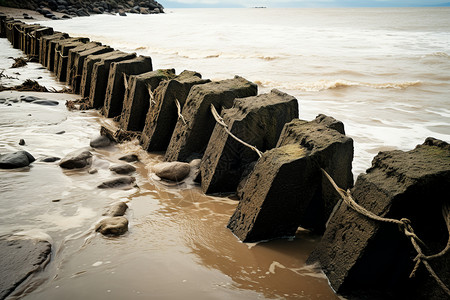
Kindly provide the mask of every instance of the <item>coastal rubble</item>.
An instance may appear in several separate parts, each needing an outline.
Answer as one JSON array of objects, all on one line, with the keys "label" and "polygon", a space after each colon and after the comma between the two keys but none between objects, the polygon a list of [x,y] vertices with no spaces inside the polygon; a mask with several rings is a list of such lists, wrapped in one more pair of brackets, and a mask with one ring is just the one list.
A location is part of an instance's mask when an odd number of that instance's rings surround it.
[{"label": "coastal rubble", "polygon": [[228,224],[228,228],[240,239],[245,242],[252,242],[290,236],[294,235],[299,226],[319,232],[323,232],[326,222],[338,200],[337,192],[332,193],[328,188],[329,184],[322,175],[321,167],[345,182],[344,188],[351,188],[352,180],[351,165],[353,157],[353,140],[339,132],[320,123],[317,119],[310,122],[297,119],[285,125],[277,147],[262,154],[249,176],[242,190],[242,197]]},{"label": "coastal rubble", "polygon": [[125,94],[128,83],[127,76],[132,75],[139,74],[152,71],[153,70],[151,57],[146,56],[140,56],[132,59],[111,63],[108,79],[103,109],[101,111],[104,116],[108,118],[119,116],[122,112]]},{"label": "coastal rubble", "polygon": [[146,116],[145,125],[142,131],[141,140],[142,147],[148,151],[163,151],[168,147],[171,137],[176,125],[177,121],[180,117],[178,110],[181,112],[192,87],[211,82],[209,79],[202,79],[201,74],[193,71],[189,71],[185,70],[174,78],[161,82],[156,89],[152,90],[153,94],[152,104]]},{"label": "coastal rubble", "polygon": [[201,155],[204,151],[207,145],[215,124],[215,121],[210,111],[210,106],[214,105],[217,111],[221,112],[223,108],[231,108],[235,98],[242,98],[257,95],[257,85],[241,77],[237,76],[233,79],[212,82],[194,86],[190,91],[182,110],[181,114],[183,118],[179,117],[177,122],[165,155],[165,161],[187,161],[190,157]]},{"label": "coastal rubble", "polygon": [[154,105],[150,98],[150,92],[153,98],[153,92],[159,85],[163,81],[172,79],[175,75],[175,70],[173,69],[160,70],[148,72],[137,75],[131,75],[128,80],[128,88],[126,89],[121,117],[118,125],[123,129],[129,131],[143,131],[145,125],[145,121],[147,113],[151,104]]},{"label": "coastal rubble", "polygon": [[227,130],[245,142],[263,152],[276,146],[282,130],[285,124],[298,117],[298,102],[294,97],[277,90],[273,90],[269,93],[251,97],[235,99],[233,107],[223,111],[222,116],[226,129],[220,124],[216,124],[201,162],[200,168],[201,174],[201,186],[204,193],[230,192],[234,194],[239,183],[241,176],[250,163],[258,160],[259,156],[255,151],[237,141],[228,134]]},{"label": "coastal rubble", "polygon": [[[394,298],[421,299],[447,299],[445,293],[439,288],[424,266],[419,267],[411,279],[409,275],[417,263],[413,259],[418,253],[411,244],[410,237],[406,236],[402,227],[395,224],[373,220],[341,202],[331,219],[320,243],[308,259],[308,263],[318,262],[328,278],[333,289],[340,293],[353,297],[366,294],[378,295],[382,298],[388,295]],[[450,207],[450,144],[429,137],[423,144],[410,151],[405,152],[398,150],[381,152],[373,159],[372,166],[366,173],[359,175],[351,194],[355,202],[369,211],[383,218],[403,220],[413,228],[414,232],[425,244],[419,243],[426,255],[438,253],[446,246],[449,237],[450,211],[443,216],[443,206]],[[448,284],[450,280],[450,252],[431,260],[427,260],[443,282]]]}]

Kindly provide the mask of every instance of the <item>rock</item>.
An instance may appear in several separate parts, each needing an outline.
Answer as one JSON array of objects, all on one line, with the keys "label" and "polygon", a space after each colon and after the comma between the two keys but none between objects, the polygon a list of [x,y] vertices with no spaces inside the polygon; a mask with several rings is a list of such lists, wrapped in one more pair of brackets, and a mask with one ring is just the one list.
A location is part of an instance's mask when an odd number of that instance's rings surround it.
[{"label": "rock", "polygon": [[128,88],[125,95],[120,123],[119,126],[125,130],[136,131],[142,131],[144,127],[146,116],[150,106],[150,102],[154,106],[154,104],[150,100],[149,89],[153,92],[159,86],[160,82],[171,79],[175,77],[175,69],[169,69],[165,70],[158,70],[137,75],[131,75],[128,80]]},{"label": "rock", "polygon": [[119,158],[119,160],[121,160],[131,163],[129,162],[134,162],[139,161],[139,159],[137,155],[133,154],[128,154],[130,155],[126,155]]},{"label": "rock", "polygon": [[37,104],[47,106],[55,106],[59,105],[59,102],[58,101],[50,100],[36,100],[31,102],[33,104]]},{"label": "rock", "polygon": [[110,170],[115,173],[123,175],[131,173],[137,170],[136,169],[134,166],[127,164],[120,164],[122,165],[117,165],[110,167]]},{"label": "rock", "polygon": [[98,173],[98,170],[94,168],[88,170],[88,174],[92,174],[90,175]]},{"label": "rock", "polygon": [[40,99],[34,96],[25,96],[23,95],[19,97],[20,101],[28,102],[32,102],[37,100],[41,100]]},{"label": "rock", "polygon": [[353,140],[315,120],[310,122],[302,121],[297,119],[285,125],[278,143],[278,147],[264,153],[258,161],[249,176],[241,194],[242,198],[228,224],[228,228],[239,238],[245,242],[252,242],[289,236],[293,236],[299,226],[318,232],[323,232],[326,222],[340,198],[322,174],[321,167],[336,178],[344,189],[351,188],[353,181],[351,169],[353,154]]},{"label": "rock", "polygon": [[[448,299],[447,295],[440,289],[424,267],[420,266],[413,278],[408,278],[415,265],[413,259],[417,254],[409,240],[396,224],[381,223],[370,219],[341,203],[331,218],[321,241],[308,259],[308,263],[318,262],[327,276],[332,287],[339,293],[354,299],[363,294],[379,295],[379,299]],[[381,152],[373,159],[371,168],[364,174],[359,175],[354,187],[351,191],[352,198],[360,205],[380,217],[398,219],[408,218],[414,231],[427,247],[421,246],[426,255],[438,253],[446,246],[448,238],[447,228],[442,215],[443,204],[449,205],[450,183],[450,144],[429,137],[423,145],[419,145],[413,150],[405,152],[397,150],[393,151]],[[436,273],[447,286],[450,281],[450,254],[428,261]]]},{"label": "rock", "polygon": [[90,141],[90,146],[93,148],[99,148],[108,147],[110,144],[111,146],[111,140],[107,137],[103,135],[102,135],[95,138]]},{"label": "rock", "polygon": [[64,157],[59,164],[60,167],[66,169],[70,169],[83,168],[91,165],[92,159],[92,155],[89,151],[85,150],[79,150],[71,153]]},{"label": "rock", "polygon": [[100,221],[96,226],[95,231],[99,232],[104,235],[121,235],[127,232],[128,230],[128,220],[124,217],[120,216],[118,217],[114,217],[106,218]]},{"label": "rock", "polygon": [[186,161],[190,156],[203,153],[207,145],[216,122],[212,116],[210,109],[211,104],[215,106],[220,115],[222,108],[231,108],[235,98],[242,98],[257,95],[257,85],[248,81],[242,77],[236,76],[234,79],[219,81],[194,86],[190,91],[182,110],[183,119],[179,117],[168,147],[165,156],[165,161]]},{"label": "rock", "polygon": [[17,168],[26,167],[30,165],[31,163],[35,161],[35,158],[29,153],[25,151],[17,151],[17,152],[6,154],[0,155],[0,169],[13,169]]},{"label": "rock", "polygon": [[146,117],[145,124],[141,138],[141,143],[144,149],[148,151],[162,151],[166,149],[169,144],[171,137],[177,122],[178,116],[176,101],[180,104],[180,109],[182,109],[185,103],[189,93],[192,87],[198,85],[211,82],[207,79],[203,79],[199,73],[185,70],[181,74],[170,80],[161,82],[159,86],[154,91],[154,102],[151,106]]},{"label": "rock", "polygon": [[97,7],[93,9],[93,12],[97,14],[102,14],[102,11]]},{"label": "rock", "polygon": [[102,184],[98,185],[98,188],[104,189],[105,188],[124,188],[128,187],[134,183],[135,182],[135,178],[130,176],[126,176],[117,178],[107,181],[103,182]]},{"label": "rock", "polygon": [[126,87],[124,81],[124,75],[128,84],[128,75],[134,75],[152,71],[152,61],[150,57],[146,56],[141,56],[136,58],[111,63],[107,85],[106,92],[102,114],[108,118],[112,118],[120,115],[122,111],[125,95]]},{"label": "rock", "polygon": [[24,139],[20,139],[19,144],[19,145],[23,145],[21,146],[25,145],[25,140]]},{"label": "rock", "polygon": [[[264,94],[252,97],[236,99],[232,108],[224,110],[222,117],[232,134],[249,144],[256,147],[261,152],[272,149],[276,146],[284,125],[298,117],[298,102],[294,97],[277,90],[273,90],[268,94]],[[201,176],[201,186],[204,193],[213,193],[236,192],[241,177],[248,164],[258,160],[259,156],[255,151],[237,141],[227,133],[223,126],[216,124],[207,147],[200,166]]]},{"label": "rock", "polygon": [[128,207],[126,203],[121,201],[116,203],[108,210],[108,212],[103,215],[114,217],[123,216],[125,213]]},{"label": "rock", "polygon": [[43,162],[49,162],[47,163],[51,162],[54,162],[60,160],[60,158],[58,157],[47,157],[40,160]]},{"label": "rock", "polygon": [[152,169],[155,174],[159,177],[163,179],[165,179],[173,181],[181,181],[187,177],[189,175],[191,167],[188,163],[178,162],[163,162],[165,163],[160,163],[153,166]]},{"label": "rock", "polygon": [[55,134],[60,135],[65,133],[64,129],[63,131],[56,132]]},{"label": "rock", "polygon": [[127,16],[127,15],[123,9],[120,9],[118,14],[120,15],[118,16]]},{"label": "rock", "polygon": [[51,251],[51,244],[46,241],[41,240],[21,239],[11,236],[2,236],[0,239],[0,253],[2,253],[2,263],[0,269],[0,299],[5,299],[24,281],[35,273],[40,271],[47,264],[50,259]]}]

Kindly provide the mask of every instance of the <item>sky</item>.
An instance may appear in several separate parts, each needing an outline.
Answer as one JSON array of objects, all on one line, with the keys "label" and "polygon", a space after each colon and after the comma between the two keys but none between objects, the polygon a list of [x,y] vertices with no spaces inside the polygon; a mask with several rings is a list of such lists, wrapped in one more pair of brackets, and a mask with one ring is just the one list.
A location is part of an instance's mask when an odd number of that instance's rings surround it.
[{"label": "sky", "polygon": [[450,2],[444,2],[447,0],[370,0],[366,1],[360,0],[161,0],[159,1],[165,8],[204,7],[258,7],[339,7],[394,7],[439,6],[450,6]]}]

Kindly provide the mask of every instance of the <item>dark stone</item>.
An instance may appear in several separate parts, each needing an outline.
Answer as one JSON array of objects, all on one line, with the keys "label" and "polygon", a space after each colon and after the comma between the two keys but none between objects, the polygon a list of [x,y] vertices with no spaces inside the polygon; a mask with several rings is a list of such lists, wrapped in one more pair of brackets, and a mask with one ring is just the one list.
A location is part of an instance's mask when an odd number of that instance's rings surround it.
[{"label": "dark stone", "polygon": [[[308,259],[308,263],[318,262],[322,268],[334,290],[355,299],[364,294],[380,295],[379,299],[445,299],[449,298],[437,285],[422,264],[412,279],[409,275],[416,263],[412,260],[417,254],[410,241],[395,224],[383,223],[372,220],[358,213],[344,204],[340,204],[330,220],[322,240]],[[360,174],[351,193],[353,199],[360,205],[378,216],[400,220],[404,218],[409,219],[416,235],[425,243],[426,247],[421,246],[426,255],[434,254],[439,252],[447,245],[448,233],[442,214],[442,206],[450,203],[450,146],[445,142],[430,138],[411,151],[404,152],[400,150],[381,152],[376,156],[366,174]],[[450,281],[450,253],[441,257],[428,261],[441,280],[448,285]]]},{"label": "dark stone", "polygon": [[63,131],[56,132],[55,134],[56,134],[60,135],[65,133],[64,129]]},{"label": "dark stone", "polygon": [[2,256],[2,262],[0,266],[0,299],[5,299],[23,282],[30,276],[44,268],[50,259],[51,249],[51,244],[47,241],[27,239],[11,236],[2,236],[0,239],[0,252]]},{"label": "dark stone", "polygon": [[35,161],[35,158],[29,153],[25,151],[17,151],[17,152],[6,154],[0,155],[0,169],[12,169],[26,167],[30,165],[31,163]]},{"label": "dark stone", "polygon": [[110,167],[110,170],[115,173],[123,175],[132,173],[132,172],[136,171],[136,168],[134,166],[127,164],[120,164],[122,165],[117,165]]},{"label": "dark stone", "polygon": [[92,155],[89,151],[83,150],[79,150],[71,153],[64,157],[59,164],[60,168],[70,169],[83,168],[89,166],[90,166],[92,159]]},{"label": "dark stone", "polygon": [[128,220],[124,217],[120,216],[118,217],[114,217],[106,218],[100,221],[96,226],[95,231],[99,232],[104,235],[116,235],[114,236],[125,234],[128,230]]},{"label": "dark stone", "polygon": [[20,139],[19,144],[20,145],[22,146],[25,145],[25,140],[24,139]]},{"label": "dark stone", "polygon": [[43,162],[54,162],[60,160],[60,158],[58,157],[47,157],[40,160]]},{"label": "dark stone", "polygon": [[145,124],[141,137],[141,143],[144,149],[148,151],[162,151],[166,149],[169,144],[171,137],[177,122],[178,116],[176,103],[177,99],[182,109],[185,103],[190,91],[193,86],[211,82],[207,79],[202,79],[199,73],[191,71],[183,71],[181,74],[170,80],[161,82],[159,86],[154,91],[154,103],[151,105],[146,117]]},{"label": "dark stone", "polygon": [[55,106],[59,105],[59,102],[58,101],[50,100],[35,100],[30,103],[35,104],[47,106]]},{"label": "dark stone", "polygon": [[123,9],[120,9],[118,14],[120,15],[118,16],[127,16],[127,15]]},{"label": "dark stone", "polygon": [[353,154],[353,140],[315,120],[308,122],[297,119],[285,125],[278,143],[279,147],[265,152],[257,162],[246,183],[242,190],[242,198],[228,224],[233,233],[244,242],[252,242],[289,236],[293,236],[299,226],[319,232],[323,231],[326,223],[335,205],[341,199],[322,174],[321,168],[325,169],[331,176],[338,179],[344,189],[351,187],[353,180],[351,169]]},{"label": "dark stone", "polygon": [[128,154],[130,155],[126,155],[119,158],[119,160],[121,160],[131,163],[129,162],[134,162],[139,161],[139,159],[137,155],[133,154]]},{"label": "dark stone", "polygon": [[34,96],[23,96],[23,95],[19,97],[20,101],[28,102],[32,102],[35,101],[40,99]]},{"label": "dark stone", "polygon": [[93,10],[94,13],[98,14],[102,14],[103,12],[97,7],[96,6]]},{"label": "dark stone", "polygon": [[211,104],[215,106],[220,115],[222,108],[231,108],[235,98],[242,98],[257,95],[257,85],[248,81],[241,77],[237,76],[233,79],[196,85],[191,89],[182,110],[183,119],[179,118],[171,138],[165,157],[165,161],[185,161],[191,156],[195,154],[203,153],[207,145],[216,122],[211,113],[210,108]]},{"label": "dark stone", "polygon": [[99,185],[98,184],[98,188],[104,189],[105,188],[125,188],[129,187],[133,184],[135,183],[135,178],[130,176],[123,176],[125,177],[121,177],[106,181]]},{"label": "dark stone", "polygon": [[153,166],[152,168],[155,174],[159,177],[163,179],[165,179],[173,181],[181,181],[186,178],[189,174],[191,169],[190,164],[181,162],[163,162],[165,163],[160,163]]},{"label": "dark stone", "polygon": [[107,137],[102,135],[95,138],[90,141],[90,146],[93,148],[99,148],[108,147],[110,144],[111,146],[111,140]]},{"label": "dark stone", "polygon": [[[236,99],[232,108],[224,110],[222,117],[229,130],[237,137],[256,148],[262,152],[272,149],[276,146],[284,125],[298,117],[298,102],[294,97],[273,89],[270,93],[246,98]],[[220,124],[216,124],[200,166],[202,191],[206,193],[229,192],[235,192],[241,177],[248,164],[258,160],[259,156],[255,151],[240,143],[230,136]]]},{"label": "dark stone", "polygon": [[120,122],[119,126],[125,130],[134,131],[141,131],[144,129],[145,121],[150,105],[149,89],[154,92],[161,82],[175,77],[175,69],[168,69],[166,70],[158,70],[137,75],[131,75],[128,80],[128,88],[125,95]]},{"label": "dark stone", "polygon": [[134,75],[152,71],[152,61],[150,57],[145,56],[141,56],[132,59],[111,63],[104,104],[102,111],[103,115],[109,118],[115,117],[121,114],[125,96],[126,88],[124,80],[126,80],[128,86],[128,75]]}]

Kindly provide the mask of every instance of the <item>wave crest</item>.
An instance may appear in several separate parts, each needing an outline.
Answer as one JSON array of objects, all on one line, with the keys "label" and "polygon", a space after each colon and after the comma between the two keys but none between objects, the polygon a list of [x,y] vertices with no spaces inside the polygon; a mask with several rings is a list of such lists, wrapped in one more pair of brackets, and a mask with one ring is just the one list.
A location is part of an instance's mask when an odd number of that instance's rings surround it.
[{"label": "wave crest", "polygon": [[258,81],[263,86],[276,86],[284,88],[289,89],[299,90],[309,92],[314,92],[326,90],[347,88],[350,87],[366,87],[378,89],[405,89],[412,86],[417,86],[421,84],[421,81],[390,82],[382,83],[371,83],[354,81],[346,80],[320,80],[313,82],[307,82],[291,84],[270,82],[268,81]]}]

